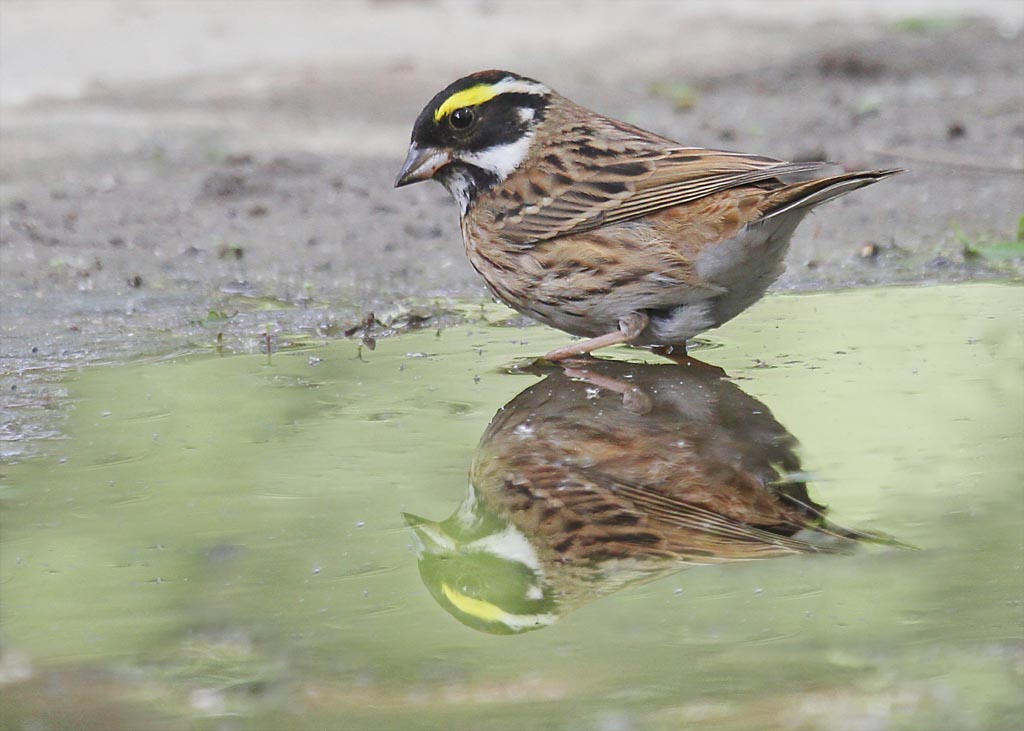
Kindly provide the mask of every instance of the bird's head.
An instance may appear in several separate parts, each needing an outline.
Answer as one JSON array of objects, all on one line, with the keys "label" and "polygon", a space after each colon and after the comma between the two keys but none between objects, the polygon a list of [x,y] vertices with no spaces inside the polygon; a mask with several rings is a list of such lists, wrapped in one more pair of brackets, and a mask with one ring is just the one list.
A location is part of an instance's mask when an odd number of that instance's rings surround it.
[{"label": "bird's head", "polygon": [[457,80],[439,93],[426,105],[414,124],[407,158],[395,182],[396,187],[435,178],[448,189],[465,213],[471,201],[480,193],[504,181],[526,158],[538,126],[542,124],[554,93],[541,83],[508,71],[490,70],[476,73]]}]

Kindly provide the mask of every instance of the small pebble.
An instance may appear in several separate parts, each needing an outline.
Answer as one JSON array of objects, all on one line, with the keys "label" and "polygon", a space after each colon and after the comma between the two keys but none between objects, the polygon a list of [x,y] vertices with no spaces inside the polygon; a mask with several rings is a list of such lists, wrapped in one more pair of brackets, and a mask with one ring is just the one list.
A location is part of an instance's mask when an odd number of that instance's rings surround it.
[{"label": "small pebble", "polygon": [[862,259],[872,259],[878,256],[880,249],[878,245],[872,242],[869,242],[861,247],[859,254]]}]

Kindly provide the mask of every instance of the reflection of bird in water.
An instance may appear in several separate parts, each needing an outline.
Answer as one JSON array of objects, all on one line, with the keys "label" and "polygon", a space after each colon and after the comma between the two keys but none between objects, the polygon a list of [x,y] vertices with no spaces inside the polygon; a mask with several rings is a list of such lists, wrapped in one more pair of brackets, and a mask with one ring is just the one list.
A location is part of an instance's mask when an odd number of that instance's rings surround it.
[{"label": "reflection of bird in water", "polygon": [[455,514],[440,523],[406,515],[416,535],[421,575],[436,600],[461,621],[484,632],[515,633],[546,626],[572,608],[624,586],[674,572],[689,563],[712,563],[851,549],[857,540],[892,542],[884,536],[841,528],[824,519],[823,508],[809,499],[792,437],[763,404],[707,369],[594,360],[554,372],[521,393],[497,413],[482,438],[472,466],[470,493]]}]

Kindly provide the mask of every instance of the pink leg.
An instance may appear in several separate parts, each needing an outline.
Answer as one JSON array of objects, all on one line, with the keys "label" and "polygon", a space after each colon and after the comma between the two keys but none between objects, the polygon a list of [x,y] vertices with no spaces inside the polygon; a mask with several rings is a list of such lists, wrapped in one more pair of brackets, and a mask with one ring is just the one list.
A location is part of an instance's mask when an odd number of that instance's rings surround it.
[{"label": "pink leg", "polygon": [[634,312],[619,320],[619,330],[614,332],[559,348],[548,353],[545,358],[550,361],[560,361],[571,357],[588,354],[597,349],[630,342],[638,337],[643,330],[647,327],[649,320],[648,316],[641,312]]}]

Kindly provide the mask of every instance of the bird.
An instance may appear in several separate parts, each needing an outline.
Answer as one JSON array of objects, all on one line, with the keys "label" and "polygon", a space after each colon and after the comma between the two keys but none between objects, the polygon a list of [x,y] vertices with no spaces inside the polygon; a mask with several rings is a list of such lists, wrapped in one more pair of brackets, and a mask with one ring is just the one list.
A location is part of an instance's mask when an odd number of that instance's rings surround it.
[{"label": "bird", "polygon": [[781,273],[792,232],[808,212],[820,204],[903,171],[897,168],[850,172],[808,179],[830,164],[825,162],[790,162],[759,155],[689,146],[580,106],[537,80],[505,70],[484,70],[459,79],[434,96],[415,120],[407,156],[394,187],[435,179],[445,186],[459,206],[462,235],[469,260],[495,298],[527,317],[584,339],[546,353],[550,362],[576,357],[616,344],[677,349],[685,355],[687,339],[727,322],[757,301]]},{"label": "bird", "polygon": [[524,390],[496,412],[474,452],[466,498],[448,519],[436,522],[411,513],[403,515],[413,534],[421,578],[436,602],[466,625],[491,634],[514,634],[548,627],[574,608],[634,584],[647,582],[697,564],[715,564],[799,555],[849,553],[861,542],[904,546],[883,533],[845,528],[825,518],[826,508],[811,499],[795,438],[763,404],[720,373],[671,363],[643,364],[596,358],[580,366],[575,362],[533,367],[546,377]]}]

